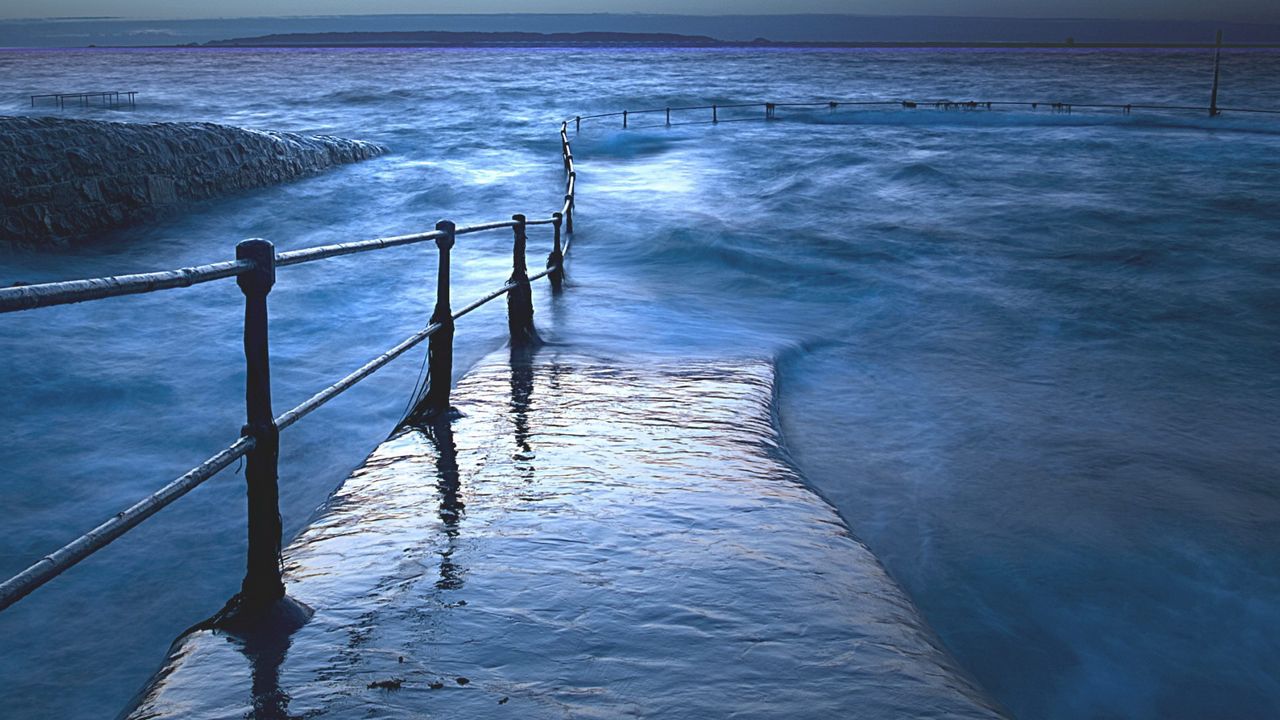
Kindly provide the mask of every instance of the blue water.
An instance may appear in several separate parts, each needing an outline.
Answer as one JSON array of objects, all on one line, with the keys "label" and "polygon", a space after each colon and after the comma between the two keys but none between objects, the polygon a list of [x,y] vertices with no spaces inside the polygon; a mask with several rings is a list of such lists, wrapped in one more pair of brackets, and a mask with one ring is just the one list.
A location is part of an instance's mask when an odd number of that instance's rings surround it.
[{"label": "blue water", "polygon": [[[780,368],[779,413],[786,443],[810,485],[829,500],[905,589],[959,662],[1013,715],[1025,718],[1270,717],[1280,705],[1280,643],[1269,630],[1280,616],[1280,493],[1274,485],[1280,458],[1280,123],[1260,117],[1075,112],[801,111],[782,108],[780,122],[731,122],[622,130],[611,121],[586,122],[575,141],[580,187],[571,290],[553,302],[540,287],[534,299],[545,338],[602,357],[776,358]],[[1204,52],[744,51],[32,51],[0,53],[0,107],[25,114],[28,93],[96,87],[140,90],[136,112],[70,111],[66,114],[137,120],[208,120],[252,127],[345,135],[387,144],[392,155],[300,182],[197,206],[190,213],[65,252],[8,252],[0,258],[2,284],[162,268],[225,258],[239,238],[261,235],[286,248],[425,229],[444,216],[463,223],[555,209],[562,191],[556,130],[562,117],[640,107],[772,99],[915,97],[1205,104],[1211,62]],[[0,318],[1,505],[0,573],[7,576],[180,473],[237,435],[242,415],[238,289],[222,284]],[[98,717],[125,705],[181,629],[216,610],[237,588],[243,559],[243,482],[230,471],[0,616],[0,680],[14,717]],[[290,407],[424,324],[433,303],[434,253],[417,246],[282,270],[271,301],[276,411]],[[282,510],[290,536],[399,418],[422,358],[410,355],[289,431],[282,442]],[[1222,104],[1280,107],[1280,53],[1230,53],[1224,58]],[[456,299],[476,297],[508,275],[508,237],[470,235],[455,251]],[[459,323],[457,374],[504,342],[498,303]]]}]

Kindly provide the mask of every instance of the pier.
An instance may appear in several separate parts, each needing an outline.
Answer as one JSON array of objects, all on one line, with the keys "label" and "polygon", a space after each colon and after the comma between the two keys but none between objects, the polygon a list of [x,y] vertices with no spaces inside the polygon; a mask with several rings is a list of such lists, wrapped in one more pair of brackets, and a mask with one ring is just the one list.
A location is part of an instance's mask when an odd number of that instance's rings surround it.
[{"label": "pier", "polygon": [[1003,716],[956,666],[870,551],[845,531],[839,518],[773,449],[779,441],[772,420],[775,375],[770,358],[693,362],[605,361],[549,347],[533,353],[496,351],[458,381],[453,398],[460,414],[449,424],[408,424],[379,446],[344,483],[320,514],[283,552],[287,594],[316,612],[286,643],[256,637],[245,642],[208,627],[182,636],[128,718],[154,720],[226,717],[403,717],[524,718],[607,717],[714,718],[738,715],[781,718],[862,716],[875,718],[996,720]]}]

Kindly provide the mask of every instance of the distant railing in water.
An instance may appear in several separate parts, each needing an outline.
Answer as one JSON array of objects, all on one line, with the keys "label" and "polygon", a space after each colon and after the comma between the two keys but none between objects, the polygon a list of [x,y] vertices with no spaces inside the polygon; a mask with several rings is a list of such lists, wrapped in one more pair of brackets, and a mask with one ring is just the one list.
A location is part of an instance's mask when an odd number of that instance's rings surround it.
[{"label": "distant railing in water", "polygon": [[1064,102],[992,100],[988,101],[939,99],[917,100],[902,98],[887,99],[831,100],[804,102],[757,102],[652,108],[585,115],[573,117],[575,132],[580,132],[582,121],[620,117],[622,129],[630,128],[630,117],[634,115],[664,113],[666,126],[672,126],[672,112],[710,112],[710,119],[688,121],[680,124],[721,123],[720,111],[747,108],[763,109],[763,115],[732,119],[776,119],[778,107],[802,107],[827,108],[833,112],[841,107],[867,107],[900,108],[908,110],[931,106],[941,110],[991,110],[997,107],[1022,107],[1038,110],[1042,106],[1056,113],[1071,113],[1074,108],[1109,110],[1118,110],[1127,115],[1135,109],[1165,111],[1191,111],[1205,113],[1210,117],[1216,117],[1228,112],[1253,114],[1280,115],[1280,110],[1272,109],[1237,107],[1220,107],[1217,102],[1219,86],[1222,42],[1222,31],[1217,31],[1215,49],[1212,83],[1209,106],[1179,105],[1143,103],[1072,103]]},{"label": "distant railing in water", "polygon": [[[0,314],[182,287],[235,277],[245,297],[244,346],[246,361],[246,423],[238,440],[151,495],[0,584],[0,611],[5,609],[175,501],[242,457],[246,458],[248,547],[246,573],[236,607],[244,613],[267,607],[284,596],[280,562],[282,534],[277,485],[279,433],[428,338],[428,384],[415,413],[429,419],[446,417],[449,407],[454,321],[496,298],[507,294],[511,344],[517,348],[534,340],[531,282],[547,277],[555,292],[563,286],[565,256],[569,250],[575,209],[576,173],[565,121],[559,130],[566,181],[562,207],[548,217],[531,220],[516,214],[509,220],[459,227],[447,219],[437,223],[434,231],[275,253],[273,243],[260,239],[245,240],[236,245],[236,259],[177,270],[0,288]],[[277,268],[345,255],[428,241],[434,239],[439,251],[436,303],[427,326],[279,417],[272,413],[266,299],[272,288]],[[506,228],[513,229],[513,273],[503,286],[455,312],[450,307],[450,252],[457,236]],[[527,227],[533,225],[552,225],[553,245],[544,270],[529,276],[526,261]]]},{"label": "distant railing in water", "polygon": [[[828,100],[808,102],[757,102],[690,106],[674,106],[574,116],[575,131],[580,131],[583,120],[620,119],[622,129],[633,128],[632,116],[649,114],[665,114],[665,122],[647,127],[701,124],[713,124],[740,120],[777,119],[777,108],[826,108],[833,111],[843,107],[862,107],[899,108],[907,110],[929,107],[940,110],[992,110],[998,108],[1027,108],[1033,110],[1046,109],[1055,113],[1070,113],[1075,109],[1118,110],[1123,114],[1130,114],[1133,110],[1192,111],[1215,117],[1228,113],[1280,115],[1280,109],[1233,107],[1218,107],[1216,103],[1206,106],[1136,103],[1074,103],[1062,102],[993,100],[989,101],[938,99],[921,100],[899,99],[879,100]],[[763,114],[741,115],[728,118],[721,117],[722,111],[746,108],[763,110]],[[702,119],[672,122],[672,113],[707,112],[711,115],[702,114]]]},{"label": "distant railing in water", "polygon": [[59,93],[30,95],[31,107],[35,108],[37,100],[46,99],[51,99],[60,109],[64,109],[68,100],[78,102],[81,107],[90,107],[95,98],[98,102],[99,107],[118,108],[125,106],[136,107],[136,101],[137,91],[98,91],[94,92]]}]

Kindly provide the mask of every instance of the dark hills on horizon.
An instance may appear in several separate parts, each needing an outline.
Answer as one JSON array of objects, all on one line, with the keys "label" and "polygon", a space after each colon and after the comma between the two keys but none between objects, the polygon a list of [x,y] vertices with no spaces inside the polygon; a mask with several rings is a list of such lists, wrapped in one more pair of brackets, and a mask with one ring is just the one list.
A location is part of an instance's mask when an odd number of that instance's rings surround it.
[{"label": "dark hills on horizon", "polygon": [[[922,41],[918,42],[888,41],[843,42],[831,41],[775,41],[758,37],[750,41],[722,40],[704,35],[686,35],[674,33],[578,32],[541,33],[521,32],[392,31],[388,32],[352,32],[286,33],[206,42],[200,47],[275,48],[295,48],[387,47],[410,48],[451,47],[677,47],[685,48],[750,47],[809,48],[874,47],[1124,47],[1147,48],[1172,47],[1211,47],[1213,43],[1179,43],[1123,42],[1077,43],[1072,37],[1056,42],[952,41]],[[1235,44],[1246,47],[1280,47],[1280,44]]]},{"label": "dark hills on horizon", "polygon": [[257,37],[204,42],[204,47],[319,47],[342,46],[399,46],[408,47],[459,46],[535,46],[621,44],[673,46],[716,46],[724,43],[712,37],[666,33],[577,32],[570,33],[411,31],[394,31],[390,32],[340,32],[275,34]]},{"label": "dark hills on horizon", "polygon": [[[828,46],[1025,44],[1034,46],[1061,44],[1072,37],[1079,46],[1198,44],[1211,43],[1216,29],[1224,30],[1227,44],[1280,44],[1280,25],[1184,20],[1144,21],[1104,19],[1061,19],[931,16],[813,15],[733,15],[713,16],[601,13],[597,14],[503,14],[365,15],[171,20],[77,19],[0,21],[0,47],[163,46],[234,42],[297,34],[418,32],[439,33],[529,33],[547,35],[586,33],[643,36],[682,36],[676,43],[750,44],[758,38],[768,38],[771,43]],[[632,37],[629,42],[663,42]]]}]

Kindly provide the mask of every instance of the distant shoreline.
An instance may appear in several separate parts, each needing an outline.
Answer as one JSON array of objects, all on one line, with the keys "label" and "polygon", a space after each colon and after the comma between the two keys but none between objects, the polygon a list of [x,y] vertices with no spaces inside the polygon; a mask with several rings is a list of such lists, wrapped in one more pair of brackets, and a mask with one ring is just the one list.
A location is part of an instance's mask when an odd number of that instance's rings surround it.
[{"label": "distant shoreline", "polygon": [[990,16],[815,14],[715,15],[586,13],[432,13],[196,19],[79,19],[0,21],[0,46],[11,48],[64,47],[143,47],[215,45],[317,47],[562,47],[564,37],[614,38],[603,42],[606,46],[837,48],[1082,48],[1193,49],[1210,44],[1219,30],[1232,48],[1280,48],[1280,17],[1269,20],[1209,19],[1038,18]]},{"label": "distant shoreline", "polygon": [[[686,35],[670,33],[582,32],[565,33],[412,31],[408,32],[341,32],[276,34],[187,44],[176,47],[269,49],[278,48],[710,48],[891,49],[1211,49],[1219,46],[1211,42],[1076,42],[1070,38],[1059,42],[1031,41],[775,41],[760,37],[749,41],[719,39],[704,35]],[[1221,47],[1231,49],[1280,49],[1280,43],[1224,43]]]},{"label": "distant shoreline", "polygon": [[1225,50],[1254,49],[1280,49],[1280,43],[1236,44],[1225,43],[1220,46],[1210,43],[1069,43],[1019,42],[849,42],[841,43],[819,42],[777,42],[761,43],[725,41],[711,44],[597,42],[589,43],[516,43],[511,42],[477,43],[338,43],[183,45],[95,45],[86,47],[106,49],[201,49],[212,50],[235,49],[361,49],[384,48],[392,49],[507,48],[580,48],[584,49],[604,48],[739,49],[1029,49],[1213,49],[1219,47]]}]

